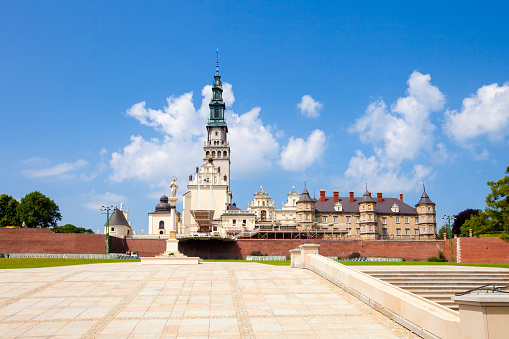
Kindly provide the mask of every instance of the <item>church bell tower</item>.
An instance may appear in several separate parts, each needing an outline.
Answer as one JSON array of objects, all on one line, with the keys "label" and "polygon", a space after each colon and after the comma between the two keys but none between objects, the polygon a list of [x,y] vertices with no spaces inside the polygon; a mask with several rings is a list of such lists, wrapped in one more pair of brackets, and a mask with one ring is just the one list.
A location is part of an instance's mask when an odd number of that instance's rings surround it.
[{"label": "church bell tower", "polygon": [[207,129],[207,140],[204,146],[204,162],[208,161],[213,163],[215,167],[219,169],[221,176],[227,183],[228,187],[230,187],[230,148],[227,139],[228,128],[224,117],[225,105],[222,97],[223,93],[221,78],[218,69],[218,51],[216,51],[217,55],[216,62],[216,72],[214,76],[212,91],[212,98],[209,105],[210,111],[209,119],[206,127]]}]

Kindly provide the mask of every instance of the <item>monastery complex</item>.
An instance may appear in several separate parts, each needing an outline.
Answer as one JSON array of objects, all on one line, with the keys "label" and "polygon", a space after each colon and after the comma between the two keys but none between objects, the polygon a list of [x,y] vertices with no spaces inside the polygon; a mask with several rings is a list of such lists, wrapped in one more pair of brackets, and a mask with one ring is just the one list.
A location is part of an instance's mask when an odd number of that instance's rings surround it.
[{"label": "monastery complex", "polygon": [[[202,236],[203,237],[220,237],[225,239],[248,238],[300,239],[312,237],[316,239],[345,239],[430,240],[436,238],[436,218],[435,205],[424,190],[421,198],[414,207],[403,200],[403,193],[397,198],[384,197],[382,192],[377,192],[374,198],[366,185],[366,189],[362,196],[356,196],[352,190],[345,196],[340,196],[339,190],[334,190],[332,196],[327,196],[325,189],[320,191],[319,199],[311,197],[305,186],[300,194],[293,187],[281,209],[277,209],[274,201],[262,186],[246,209],[242,209],[233,204],[230,183],[230,148],[228,140],[228,127],[224,117],[225,107],[221,78],[216,60],[216,72],[214,76],[210,106],[210,114],[207,125],[207,138],[203,147],[203,163],[190,175],[187,187],[188,191],[183,196],[183,213],[176,212],[175,225],[170,227],[172,223],[171,212],[175,208],[174,204],[168,203],[168,197],[163,194],[153,213],[149,213],[149,222],[148,233],[151,235],[168,236],[173,229],[179,238]],[[120,210],[114,212],[112,220],[117,220],[117,225],[111,224],[110,234],[117,236],[129,235],[133,233],[127,220],[128,213]]]}]

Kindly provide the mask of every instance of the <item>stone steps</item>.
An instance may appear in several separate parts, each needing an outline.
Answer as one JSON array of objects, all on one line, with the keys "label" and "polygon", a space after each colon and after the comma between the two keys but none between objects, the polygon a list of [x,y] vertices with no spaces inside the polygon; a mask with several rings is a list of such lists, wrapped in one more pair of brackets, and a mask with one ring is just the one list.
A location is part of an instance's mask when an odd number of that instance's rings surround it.
[{"label": "stone steps", "polygon": [[451,298],[455,293],[464,292],[484,285],[493,284],[497,286],[509,286],[509,270],[469,270],[455,269],[450,271],[438,270],[394,270],[387,271],[362,267],[358,267],[358,269],[374,277],[387,282],[449,308],[456,311],[459,309],[457,304],[453,302]]}]

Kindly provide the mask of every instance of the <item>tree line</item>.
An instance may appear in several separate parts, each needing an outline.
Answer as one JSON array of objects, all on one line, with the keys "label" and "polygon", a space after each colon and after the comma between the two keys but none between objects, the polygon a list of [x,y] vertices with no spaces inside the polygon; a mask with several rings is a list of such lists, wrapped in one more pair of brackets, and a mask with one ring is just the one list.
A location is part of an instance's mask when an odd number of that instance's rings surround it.
[{"label": "tree line", "polygon": [[[452,233],[462,236],[468,236],[471,228],[474,236],[491,234],[496,235],[505,240],[509,240],[509,165],[505,172],[504,177],[496,181],[488,181],[487,184],[492,191],[486,197],[486,206],[484,210],[476,209],[467,209],[459,213],[454,218],[454,222],[452,225]],[[447,224],[439,230],[439,238],[443,233],[447,232]]]},{"label": "tree line", "polygon": [[69,224],[62,226],[56,225],[62,218],[58,205],[51,199],[38,191],[30,192],[18,202],[17,200],[10,195],[4,194],[0,194],[0,227],[6,227],[8,226],[34,228],[36,227],[47,228],[51,227],[55,232],[68,233],[93,233],[92,230],[79,227]]}]

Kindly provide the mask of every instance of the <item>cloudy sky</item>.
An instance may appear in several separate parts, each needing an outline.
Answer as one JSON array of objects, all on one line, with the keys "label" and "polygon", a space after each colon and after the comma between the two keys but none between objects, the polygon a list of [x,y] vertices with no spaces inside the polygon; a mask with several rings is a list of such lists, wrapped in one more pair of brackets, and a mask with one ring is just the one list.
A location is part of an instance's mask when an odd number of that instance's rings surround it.
[{"label": "cloudy sky", "polygon": [[180,195],[186,192],[187,176],[202,164],[202,151],[217,47],[219,51],[230,143],[233,200],[243,209],[261,185],[272,195],[278,209],[293,185],[300,193],[305,177],[311,194],[325,188],[329,196],[337,188],[344,197],[351,189],[361,196],[367,180],[369,190],[393,197],[403,191],[406,203],[418,203],[424,179],[427,193],[437,205],[437,215],[454,214],[468,208],[483,208],[488,188],[485,181],[500,179],[509,163],[509,65],[508,6],[503,2],[418,2],[336,1],[313,3],[306,1],[250,2],[192,1],[117,1],[0,1],[0,109],[2,121],[0,125],[0,191],[18,199],[37,189],[59,204],[63,218],[60,224],[70,223],[96,231],[105,220],[98,207],[108,204],[128,206],[135,231],[147,230],[148,216],[163,193],[168,193],[171,176],[178,177]]}]

